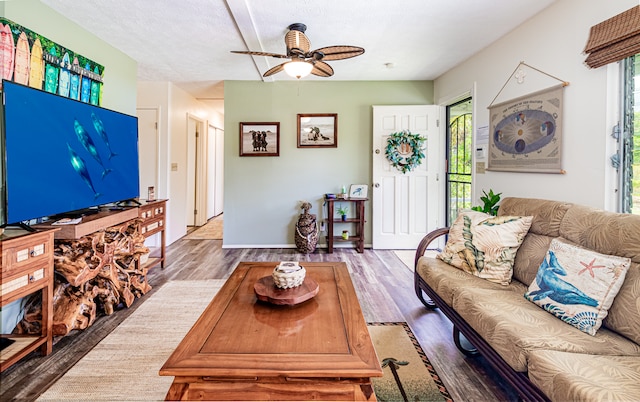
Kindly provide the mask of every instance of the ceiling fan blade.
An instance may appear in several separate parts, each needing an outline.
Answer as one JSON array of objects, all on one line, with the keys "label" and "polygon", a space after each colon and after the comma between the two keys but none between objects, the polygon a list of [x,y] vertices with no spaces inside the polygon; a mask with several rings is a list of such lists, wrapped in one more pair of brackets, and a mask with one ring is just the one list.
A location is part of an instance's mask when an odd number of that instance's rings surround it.
[{"label": "ceiling fan blade", "polygon": [[[297,30],[289,30],[285,36],[285,43],[287,48],[287,52],[290,56],[292,53],[297,54],[306,54],[309,50],[311,45],[309,40],[307,36],[302,32]],[[296,52],[292,52],[295,48]]]},{"label": "ceiling fan blade", "polygon": [[365,51],[363,48],[355,46],[349,46],[346,45],[342,46],[330,46],[318,49],[313,51],[312,53],[320,52],[324,54],[323,60],[328,61],[334,60],[338,60],[350,58],[358,56],[364,53]]},{"label": "ceiling fan blade", "polygon": [[280,72],[284,70],[284,64],[286,64],[287,63],[282,63],[270,69],[263,74],[263,77],[267,77],[275,74]]},{"label": "ceiling fan blade", "polygon": [[329,77],[333,75],[334,71],[332,67],[326,63],[321,61],[317,61],[313,63],[314,65],[313,70],[312,68],[311,74],[322,77]]},{"label": "ceiling fan blade", "polygon": [[279,58],[289,58],[289,56],[285,55],[267,52],[249,51],[231,51],[232,53],[243,54],[259,56],[263,56]]}]

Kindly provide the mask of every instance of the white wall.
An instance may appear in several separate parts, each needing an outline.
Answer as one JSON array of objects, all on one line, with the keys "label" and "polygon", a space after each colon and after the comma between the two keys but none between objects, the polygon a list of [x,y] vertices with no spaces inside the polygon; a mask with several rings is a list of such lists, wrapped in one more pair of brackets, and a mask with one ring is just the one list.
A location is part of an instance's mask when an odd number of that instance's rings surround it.
[{"label": "white wall", "polygon": [[[189,113],[209,122],[204,127],[211,125],[215,127],[224,128],[224,117],[197,100],[180,88],[169,82],[139,82],[137,86],[138,92],[138,108],[159,108],[160,112],[159,131],[160,142],[159,147],[159,164],[157,198],[169,198],[167,206],[167,244],[170,244],[186,234],[187,224],[186,212],[187,190],[187,163],[191,163],[187,157],[187,117]],[[177,170],[171,171],[172,164],[177,164]]]},{"label": "white wall", "polygon": [[618,101],[607,92],[608,76],[606,66],[592,71],[583,63],[586,56],[582,53],[588,37],[590,27],[638,4],[637,0],[559,0],[499,40],[434,81],[434,95],[436,103],[442,103],[474,88],[475,127],[487,126],[489,121],[488,107],[499,93],[496,103],[557,84],[555,80],[525,67],[525,82],[522,86],[511,80],[500,94],[502,87],[521,61],[571,84],[565,88],[564,107],[562,165],[567,174],[545,174],[502,172],[489,172],[474,175],[474,199],[478,202],[483,190],[492,189],[506,196],[536,197],[574,202],[599,208],[614,208],[610,202],[613,191],[610,187],[611,168],[609,163],[611,119],[607,114],[611,104]]}]

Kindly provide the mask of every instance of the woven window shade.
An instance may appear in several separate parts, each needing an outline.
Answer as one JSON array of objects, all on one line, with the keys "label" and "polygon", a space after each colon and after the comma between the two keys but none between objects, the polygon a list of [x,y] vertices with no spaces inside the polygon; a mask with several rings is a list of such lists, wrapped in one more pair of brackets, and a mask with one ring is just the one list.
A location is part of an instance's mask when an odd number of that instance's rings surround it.
[{"label": "woven window shade", "polygon": [[584,51],[588,56],[585,61],[590,68],[597,68],[613,62],[616,62],[630,56],[640,53],[640,6],[636,6],[622,13],[591,27],[588,41]]}]

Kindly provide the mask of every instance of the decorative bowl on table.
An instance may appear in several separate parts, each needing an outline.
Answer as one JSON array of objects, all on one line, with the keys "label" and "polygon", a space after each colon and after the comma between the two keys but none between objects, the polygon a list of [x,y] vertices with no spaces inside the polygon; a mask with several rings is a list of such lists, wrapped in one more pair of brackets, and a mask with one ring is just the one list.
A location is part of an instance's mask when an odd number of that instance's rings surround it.
[{"label": "decorative bowl on table", "polygon": [[282,262],[277,266],[276,266],[272,274],[273,279],[276,287],[283,289],[288,289],[300,286],[304,281],[306,274],[306,270],[296,262]]}]

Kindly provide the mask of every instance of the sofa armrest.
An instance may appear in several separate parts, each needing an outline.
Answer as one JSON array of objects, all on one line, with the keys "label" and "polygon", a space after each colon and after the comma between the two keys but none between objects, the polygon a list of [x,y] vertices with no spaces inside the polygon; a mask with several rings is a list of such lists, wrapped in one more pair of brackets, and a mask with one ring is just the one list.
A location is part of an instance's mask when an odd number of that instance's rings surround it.
[{"label": "sofa armrest", "polygon": [[448,235],[450,227],[445,227],[443,228],[436,229],[432,231],[425,235],[419,244],[416,250],[416,253],[414,261],[414,270],[416,269],[419,258],[423,256],[428,247],[430,243],[442,236]]}]

